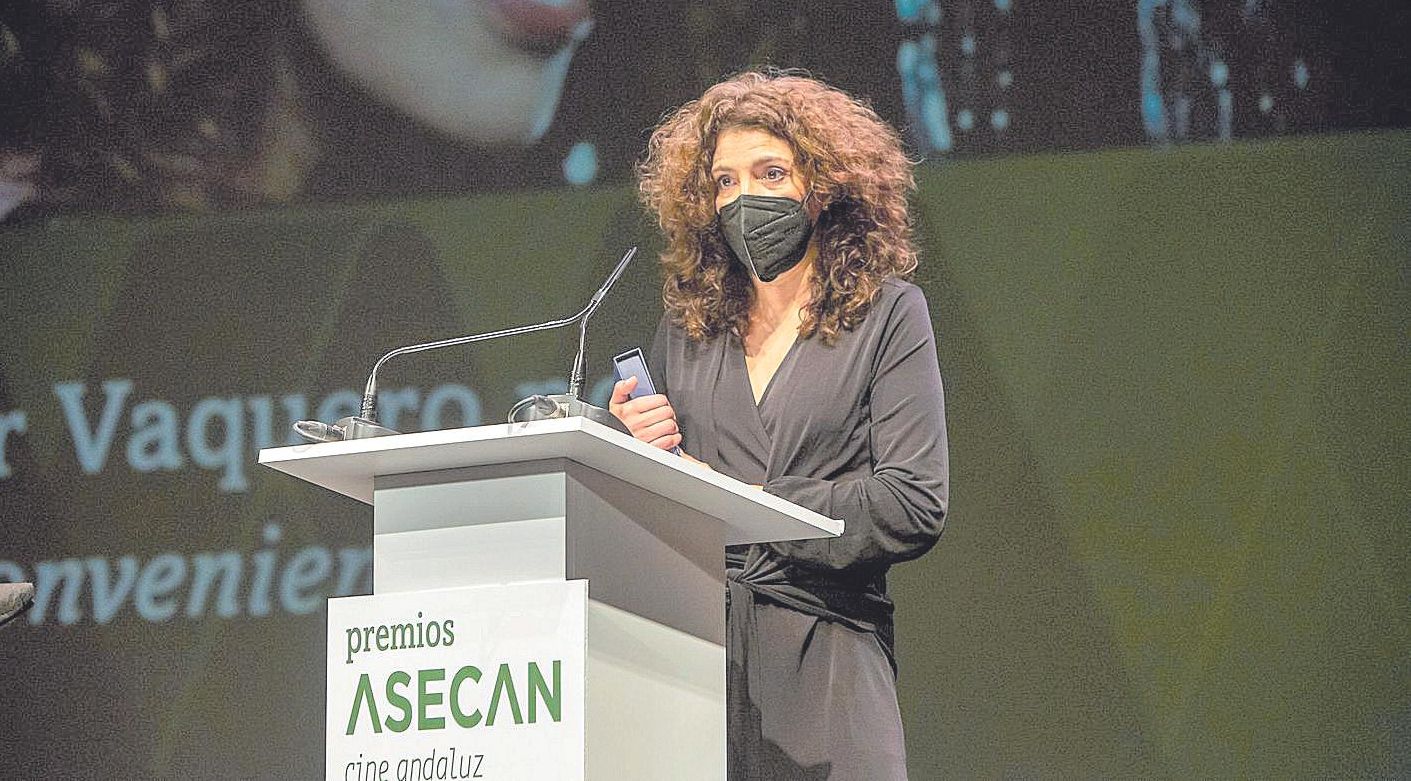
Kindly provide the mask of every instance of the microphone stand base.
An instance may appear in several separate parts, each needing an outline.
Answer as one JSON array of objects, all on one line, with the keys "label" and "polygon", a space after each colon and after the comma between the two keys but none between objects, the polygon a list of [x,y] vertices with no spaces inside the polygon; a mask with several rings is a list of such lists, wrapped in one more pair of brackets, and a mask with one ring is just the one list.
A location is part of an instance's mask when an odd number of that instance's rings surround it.
[{"label": "microphone stand base", "polygon": [[631,435],[624,425],[608,411],[568,394],[553,394],[551,395],[530,397],[515,405],[510,422],[525,422],[535,420],[553,419],[580,416],[623,433]]},{"label": "microphone stand base", "polygon": [[350,440],[394,435],[401,433],[386,427],[382,426],[374,421],[358,416],[350,416],[337,420],[334,425],[343,430],[343,440]]},{"label": "microphone stand base", "polygon": [[294,430],[306,440],[313,443],[332,442],[392,435],[399,433],[365,418],[350,415],[331,424],[310,420],[297,421],[293,426]]}]

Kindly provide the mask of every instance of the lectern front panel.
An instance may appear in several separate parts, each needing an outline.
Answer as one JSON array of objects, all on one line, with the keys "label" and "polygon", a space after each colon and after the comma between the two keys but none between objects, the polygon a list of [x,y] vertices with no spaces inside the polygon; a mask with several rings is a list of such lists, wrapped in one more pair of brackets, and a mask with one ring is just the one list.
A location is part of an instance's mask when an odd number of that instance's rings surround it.
[{"label": "lectern front panel", "polygon": [[718,644],[724,643],[724,527],[698,510],[641,489],[621,479],[569,459],[542,460],[375,478],[373,593],[574,579],[588,579],[591,598]]},{"label": "lectern front panel", "polygon": [[374,593],[566,579],[566,542],[563,475],[553,473],[497,477],[421,485],[392,480],[378,482],[374,507]]}]

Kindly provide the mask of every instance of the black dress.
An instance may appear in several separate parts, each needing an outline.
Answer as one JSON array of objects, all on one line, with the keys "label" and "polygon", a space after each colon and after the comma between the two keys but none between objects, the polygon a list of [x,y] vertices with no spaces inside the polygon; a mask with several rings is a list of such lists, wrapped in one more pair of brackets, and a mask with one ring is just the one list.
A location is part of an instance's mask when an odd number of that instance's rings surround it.
[{"label": "black dress", "polygon": [[931,321],[921,289],[895,280],[886,283],[864,321],[829,347],[816,338],[797,339],[756,405],[739,338],[731,333],[697,343],[663,319],[652,348],[652,364],[677,414],[685,451],[724,473],[847,524],[838,539],[737,546],[727,550],[728,761],[731,779],[905,779],[904,745],[895,692],[892,606],[885,575],[890,565],[922,555],[935,543],[943,528],[948,494],[948,464],[942,388]]}]

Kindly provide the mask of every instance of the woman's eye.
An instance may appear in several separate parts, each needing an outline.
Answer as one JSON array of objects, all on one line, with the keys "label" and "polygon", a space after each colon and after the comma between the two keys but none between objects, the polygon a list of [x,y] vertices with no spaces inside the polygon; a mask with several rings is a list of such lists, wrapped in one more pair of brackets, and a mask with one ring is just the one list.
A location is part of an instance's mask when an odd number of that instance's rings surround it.
[{"label": "woman's eye", "polygon": [[773,167],[767,170],[765,174],[765,178],[770,181],[781,181],[786,175],[782,168]]},{"label": "woman's eye", "polygon": [[730,187],[733,183],[733,179],[728,175],[722,175],[717,180],[717,186],[722,189]]}]

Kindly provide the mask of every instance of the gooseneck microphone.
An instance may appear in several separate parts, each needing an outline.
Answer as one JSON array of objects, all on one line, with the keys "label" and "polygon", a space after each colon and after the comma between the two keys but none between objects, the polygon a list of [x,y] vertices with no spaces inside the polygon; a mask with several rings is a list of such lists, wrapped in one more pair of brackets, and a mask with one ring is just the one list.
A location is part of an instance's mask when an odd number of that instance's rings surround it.
[{"label": "gooseneck microphone", "polygon": [[579,337],[578,348],[571,371],[567,395],[574,399],[580,399],[585,376],[586,338],[588,320],[602,302],[611,288],[615,284],[637,252],[637,247],[630,248],[579,316]]},{"label": "gooseneck microphone", "polygon": [[561,417],[571,415],[584,415],[604,424],[620,428],[615,418],[605,411],[581,401],[584,371],[587,321],[639,250],[634,245],[625,253],[604,283],[582,310],[572,316],[540,323],[395,348],[379,358],[370,372],[361,402],[359,414],[328,424],[317,421],[300,421],[294,425],[295,430],[307,439],[314,441],[333,441],[389,435],[399,433],[379,424],[376,417],[377,380],[379,370],[392,358],[403,355],[565,327],[577,323],[580,327],[578,351],[570,374],[568,393],[550,396],[534,396],[516,405],[510,416],[527,407],[536,412],[535,417]]}]

